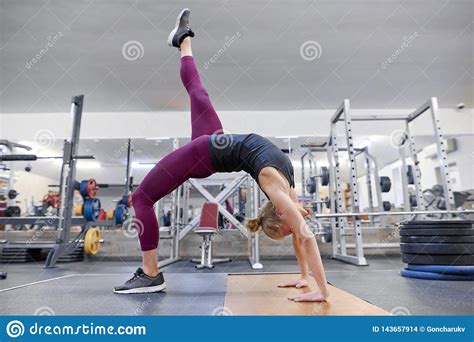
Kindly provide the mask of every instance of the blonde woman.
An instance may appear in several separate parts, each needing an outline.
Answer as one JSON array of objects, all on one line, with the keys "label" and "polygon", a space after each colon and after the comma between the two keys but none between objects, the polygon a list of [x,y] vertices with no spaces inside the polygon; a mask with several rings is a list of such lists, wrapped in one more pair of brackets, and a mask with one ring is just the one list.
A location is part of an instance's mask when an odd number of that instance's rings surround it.
[{"label": "blonde woman", "polygon": [[318,290],[291,296],[290,299],[296,301],[324,301],[329,295],[323,266],[315,238],[308,231],[304,218],[306,211],[299,206],[294,188],[294,173],[290,159],[276,146],[267,139],[256,134],[223,134],[223,128],[218,116],[212,105],[207,92],[201,83],[193,58],[190,38],[195,36],[189,26],[189,9],[184,9],[178,16],[175,27],[169,36],[168,45],[179,48],[181,55],[180,77],[190,97],[191,109],[192,141],[167,155],[149,172],[132,196],[132,202],[135,212],[136,218],[142,222],[144,229],[139,235],[143,261],[143,266],[136,271],[132,278],[114,289],[114,293],[147,293],[163,291],[166,286],[164,277],[157,267],[157,249],[159,237],[159,228],[153,207],[156,202],[190,178],[204,178],[218,172],[246,171],[255,179],[270,201],[265,204],[257,218],[247,221],[248,230],[254,232],[261,230],[269,237],[277,240],[291,235],[295,252],[302,274],[297,278],[279,286],[300,288],[308,286],[308,279],[310,270],[318,286]]}]

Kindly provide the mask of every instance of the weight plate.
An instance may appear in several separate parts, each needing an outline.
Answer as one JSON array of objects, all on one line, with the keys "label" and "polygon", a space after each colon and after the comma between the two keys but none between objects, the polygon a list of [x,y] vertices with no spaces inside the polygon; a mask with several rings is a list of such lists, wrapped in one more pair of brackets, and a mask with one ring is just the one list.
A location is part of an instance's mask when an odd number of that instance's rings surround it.
[{"label": "weight plate", "polygon": [[115,210],[113,209],[109,209],[107,212],[107,219],[109,220],[113,220],[115,214]]},{"label": "weight plate", "polygon": [[408,165],[407,168],[408,169],[407,172],[407,178],[408,184],[413,184],[415,183],[414,178],[413,169],[412,165]]},{"label": "weight plate", "polygon": [[115,212],[115,223],[119,225],[124,223],[127,220],[128,216],[128,209],[125,205],[121,204],[120,204],[116,207]]},{"label": "weight plate", "polygon": [[321,167],[320,172],[321,184],[322,186],[326,186],[328,185],[330,180],[330,176],[329,171],[327,167]]},{"label": "weight plate", "polygon": [[468,220],[415,220],[411,221],[407,221],[401,222],[401,224],[418,225],[433,225],[440,226],[445,224],[450,225],[463,225],[468,224],[472,225],[474,221]]},{"label": "weight plate", "polygon": [[122,195],[121,200],[120,198],[119,204],[122,204],[128,207],[130,207],[131,201],[131,196],[127,195]]},{"label": "weight plate", "polygon": [[306,189],[308,193],[312,194],[316,192],[316,181],[314,176],[310,176],[306,181]]},{"label": "weight plate", "polygon": [[402,253],[402,262],[410,264],[435,265],[450,265],[459,266],[470,265],[474,265],[474,255],[434,255],[412,254]]},{"label": "weight plate", "polygon": [[21,210],[19,206],[10,206],[5,209],[5,216],[8,217],[17,217],[21,216]]},{"label": "weight plate", "polygon": [[101,208],[100,200],[96,198],[91,199],[91,198],[84,200],[84,210],[83,208],[84,218],[88,221],[97,221],[100,214]]},{"label": "weight plate", "polygon": [[474,275],[459,275],[447,274],[427,272],[423,272],[411,270],[405,268],[400,271],[401,276],[409,278],[423,279],[430,280],[440,280],[463,281],[474,281]]},{"label": "weight plate", "polygon": [[329,197],[325,197],[324,202],[325,200],[325,205],[327,209],[331,209],[331,199]]},{"label": "weight plate", "polygon": [[390,191],[391,187],[391,181],[389,177],[385,176],[381,176],[380,178],[380,182],[381,192],[386,193]]},{"label": "weight plate", "polygon": [[324,227],[323,242],[329,243],[332,242],[332,230],[330,226],[326,226]]},{"label": "weight plate", "polygon": [[8,198],[12,200],[16,198],[17,197],[19,193],[16,190],[12,189],[8,191]]},{"label": "weight plate", "polygon": [[474,244],[449,244],[417,243],[401,243],[400,245],[402,253],[417,254],[427,254],[431,255],[436,254],[455,255],[466,254],[470,255],[474,254]]},{"label": "weight plate", "polygon": [[446,274],[469,275],[474,275],[474,266],[454,266],[444,265],[446,266],[440,265],[416,265],[408,264],[407,269],[420,272],[425,272],[442,273]]},{"label": "weight plate", "polygon": [[96,255],[98,252],[100,248],[100,243],[101,235],[100,231],[96,228],[89,228],[86,233],[84,239],[84,252],[89,255]]},{"label": "weight plate", "polygon": [[81,195],[85,198],[92,198],[96,197],[97,191],[97,183],[94,179],[90,179],[88,180],[84,180],[80,182],[80,186],[79,188]]},{"label": "weight plate", "polygon": [[74,214],[75,216],[79,216],[83,215],[83,205],[82,203],[80,204],[76,204],[78,205],[74,206]]},{"label": "weight plate", "polygon": [[455,235],[456,236],[470,236],[474,235],[474,229],[471,228],[467,229],[450,228],[442,229],[421,229],[415,228],[417,229],[400,229],[400,236],[442,236],[446,235],[451,236]]},{"label": "weight plate", "polygon": [[88,197],[87,188],[88,184],[88,180],[84,180],[80,182],[79,190],[81,195],[85,198]]},{"label": "weight plate", "polygon": [[474,236],[458,236],[455,235],[451,236],[400,236],[400,242],[405,243],[474,243]]},{"label": "weight plate", "polygon": [[384,211],[390,211],[391,209],[391,203],[388,201],[383,201],[383,207]]}]

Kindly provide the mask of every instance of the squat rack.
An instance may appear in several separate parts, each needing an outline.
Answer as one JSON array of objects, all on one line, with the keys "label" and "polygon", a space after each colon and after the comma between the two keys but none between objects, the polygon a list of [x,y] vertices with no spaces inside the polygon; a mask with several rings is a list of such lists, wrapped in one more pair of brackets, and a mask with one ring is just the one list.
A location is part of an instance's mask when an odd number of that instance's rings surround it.
[{"label": "squat rack", "polygon": [[[88,222],[82,217],[73,217],[73,200],[75,187],[74,187],[76,172],[76,161],[83,158],[90,159],[90,156],[78,156],[78,147],[80,136],[80,130],[84,97],[82,94],[78,96],[73,96],[71,100],[71,115],[72,119],[71,138],[64,141],[61,171],[60,176],[60,190],[61,204],[59,215],[48,217],[37,216],[0,218],[0,224],[31,224],[41,226],[58,226],[59,234],[55,242],[33,243],[30,241],[24,242],[13,242],[5,241],[5,247],[38,248],[50,248],[44,267],[47,268],[54,268],[61,255],[73,252],[81,242],[87,230],[91,226],[108,226],[111,224],[104,222]],[[81,232],[70,242],[72,225],[81,225]],[[10,159],[8,156],[3,156],[3,160],[32,160],[30,159],[22,159],[21,155],[12,155]]]},{"label": "squat rack", "polygon": [[[328,158],[331,172],[329,194],[335,194],[336,201],[331,201],[331,214],[316,215],[316,217],[330,217],[333,237],[332,248],[332,257],[341,260],[358,265],[368,265],[364,255],[360,215],[370,216],[411,215],[425,219],[428,214],[440,213],[456,215],[460,212],[454,211],[454,200],[448,172],[446,145],[441,129],[438,113],[439,109],[437,99],[433,97],[407,116],[393,115],[383,115],[351,116],[349,99],[345,99],[331,118],[330,135],[328,141]],[[414,172],[413,173],[419,212],[398,212],[360,213],[359,200],[357,166],[355,161],[356,151],[354,147],[352,121],[401,121],[405,123],[405,133],[408,140]],[[446,205],[446,211],[426,211],[421,186],[421,174],[417,157],[417,149],[415,139],[411,125],[413,121],[428,110],[430,110],[435,140],[437,148]],[[339,159],[339,150],[336,126],[339,121],[344,121],[346,148],[348,155],[350,181],[349,185],[351,193],[351,212],[346,212],[343,206],[342,190],[342,174]],[[353,236],[355,240],[355,255],[347,254],[346,236]],[[347,226],[347,217],[352,217],[354,234],[347,234],[345,230]]]}]

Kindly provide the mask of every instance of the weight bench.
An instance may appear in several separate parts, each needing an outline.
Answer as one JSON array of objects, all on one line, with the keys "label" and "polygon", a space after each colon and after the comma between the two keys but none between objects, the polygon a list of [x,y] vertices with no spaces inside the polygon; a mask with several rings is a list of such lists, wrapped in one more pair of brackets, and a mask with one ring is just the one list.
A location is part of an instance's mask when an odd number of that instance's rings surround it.
[{"label": "weight bench", "polygon": [[194,267],[197,269],[209,268],[210,269],[214,268],[215,263],[231,262],[230,258],[213,259],[212,254],[212,237],[217,233],[218,227],[218,205],[215,203],[205,202],[202,208],[199,225],[194,232],[202,237],[201,254],[201,259],[195,258],[190,261],[200,263]]}]

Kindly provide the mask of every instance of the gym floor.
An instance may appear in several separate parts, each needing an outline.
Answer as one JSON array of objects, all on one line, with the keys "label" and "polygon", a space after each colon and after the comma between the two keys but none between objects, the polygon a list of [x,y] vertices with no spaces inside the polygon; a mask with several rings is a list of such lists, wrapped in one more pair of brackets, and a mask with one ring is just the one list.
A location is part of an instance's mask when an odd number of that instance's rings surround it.
[{"label": "gym floor", "polygon": [[[226,282],[228,273],[275,272],[298,272],[298,267],[295,260],[262,260],[264,270],[251,270],[247,259],[237,259],[230,263],[216,265],[214,270],[195,270],[193,264],[185,260],[163,268],[168,289],[162,293],[135,295],[118,295],[112,293],[112,288],[131,276],[138,264],[137,262],[112,261],[69,263],[64,263],[53,269],[43,269],[38,263],[1,265],[3,272],[8,272],[8,279],[0,281],[0,315],[11,315],[54,314],[59,315],[209,315],[223,307],[226,290]],[[449,281],[433,281],[403,278],[398,274],[403,265],[398,255],[372,257],[368,259],[370,266],[358,267],[330,259],[324,260],[328,281],[335,286],[395,314],[428,315],[474,315],[473,297],[474,291],[471,282]]]}]

